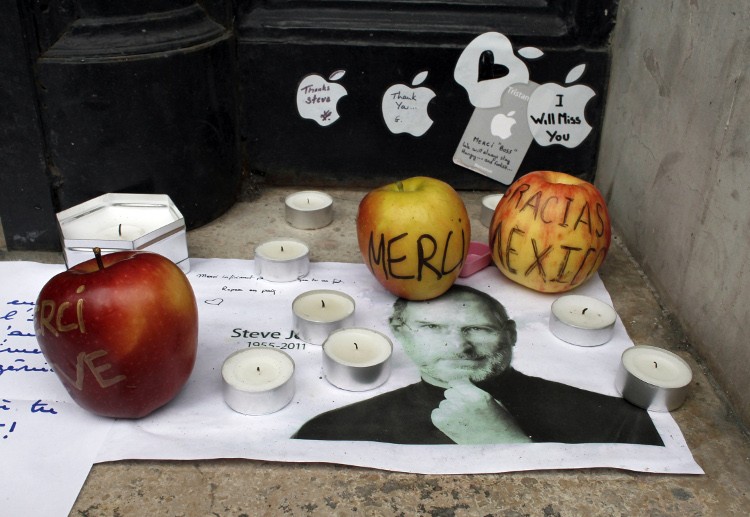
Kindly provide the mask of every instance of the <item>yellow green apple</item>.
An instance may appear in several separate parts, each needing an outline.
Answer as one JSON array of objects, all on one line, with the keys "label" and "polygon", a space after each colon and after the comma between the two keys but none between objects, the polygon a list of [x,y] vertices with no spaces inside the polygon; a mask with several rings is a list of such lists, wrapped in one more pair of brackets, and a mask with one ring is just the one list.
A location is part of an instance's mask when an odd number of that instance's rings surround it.
[{"label": "yellow green apple", "polygon": [[471,237],[470,220],[461,197],[449,184],[434,178],[418,176],[398,181],[372,190],[360,202],[357,218],[357,229],[358,241],[364,262],[380,283],[393,294],[411,300],[424,300],[437,297],[449,289],[459,275],[466,258]]},{"label": "yellow green apple", "polygon": [[606,257],[611,241],[610,219],[604,198],[594,184],[568,174],[554,171],[534,171],[519,178],[510,186],[495,209],[490,227],[489,239],[493,262],[506,277],[520,284],[540,292],[558,293],[568,291],[581,284],[596,272]]}]

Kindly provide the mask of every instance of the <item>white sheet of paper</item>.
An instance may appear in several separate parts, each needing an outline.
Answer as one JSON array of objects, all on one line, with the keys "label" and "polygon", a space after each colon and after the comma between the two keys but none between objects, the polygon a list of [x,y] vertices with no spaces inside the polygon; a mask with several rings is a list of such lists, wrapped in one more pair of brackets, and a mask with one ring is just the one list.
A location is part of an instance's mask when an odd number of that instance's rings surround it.
[{"label": "white sheet of paper", "polygon": [[0,365],[0,442],[4,477],[0,495],[0,507],[4,515],[63,515],[69,512],[114,421],[89,414],[74,403],[46,362],[37,345],[33,327],[33,309],[36,296],[45,282],[55,274],[64,270],[63,266],[13,262],[0,262]]},{"label": "white sheet of paper", "polygon": [[[63,267],[25,262],[0,262],[0,340],[0,395],[8,409],[0,410],[3,459],[15,474],[4,485],[0,497],[6,508],[69,510],[93,462],[126,459],[182,459],[239,458],[295,462],[328,462],[416,473],[479,473],[547,469],[607,467],[647,472],[698,474],[704,472],[695,462],[673,417],[668,413],[650,413],[666,446],[540,443],[517,445],[399,445],[382,443],[293,440],[288,438],[307,420],[320,413],[419,381],[419,372],[394,339],[393,371],[387,383],[368,392],[347,392],[330,385],[321,374],[321,346],[304,343],[293,336],[291,302],[299,293],[314,289],[337,289],[356,299],[356,325],[372,328],[391,336],[387,322],[395,297],[383,289],[362,264],[313,263],[308,277],[289,283],[272,283],[255,277],[252,261],[227,259],[192,259],[189,277],[198,301],[200,321],[199,350],[194,372],[181,393],[168,405],[145,418],[135,421],[102,419],[77,408],[37,351],[31,318],[34,299],[44,283]],[[521,372],[617,397],[614,381],[623,349],[633,345],[619,319],[612,341],[600,347],[586,348],[566,344],[548,332],[549,307],[556,297],[534,292],[508,281],[492,266],[460,281],[500,299],[519,328],[512,366]],[[272,346],[284,349],[296,362],[296,394],[290,405],[278,412],[260,417],[234,413],[222,400],[221,366],[227,355],[246,346]],[[609,295],[597,276],[574,291],[610,302]],[[56,410],[57,414],[30,410],[37,400]],[[45,491],[44,501],[35,494],[41,488]]]},{"label": "white sheet of paper", "polygon": [[[292,283],[272,283],[255,278],[251,260],[192,260],[189,276],[198,299],[201,322],[199,353],[195,371],[176,401],[149,417],[136,422],[117,422],[98,460],[102,461],[126,458],[175,459],[238,457],[279,461],[330,462],[417,473],[471,473],[591,467],[610,467],[649,472],[700,473],[671,414],[651,413],[666,447],[613,444],[546,444],[478,446],[411,446],[366,442],[345,443],[288,439],[305,421],[320,413],[419,381],[419,372],[394,339],[394,365],[390,379],[382,387],[366,392],[346,392],[328,384],[321,372],[321,347],[292,339],[292,299],[310,289],[336,289],[350,294],[356,301],[356,326],[370,327],[392,337],[387,322],[395,297],[382,288],[363,264],[313,263],[308,277]],[[614,381],[623,349],[633,345],[619,319],[614,338],[602,347],[585,348],[563,343],[548,331],[549,308],[556,297],[534,292],[508,281],[492,266],[473,276],[458,281],[499,298],[519,326],[513,364],[518,371],[617,397]],[[296,394],[290,405],[275,414],[260,416],[247,416],[235,413],[224,404],[221,392],[221,363],[232,352],[246,346],[268,346],[285,347],[296,363]],[[601,281],[597,276],[575,291],[612,302]]]}]

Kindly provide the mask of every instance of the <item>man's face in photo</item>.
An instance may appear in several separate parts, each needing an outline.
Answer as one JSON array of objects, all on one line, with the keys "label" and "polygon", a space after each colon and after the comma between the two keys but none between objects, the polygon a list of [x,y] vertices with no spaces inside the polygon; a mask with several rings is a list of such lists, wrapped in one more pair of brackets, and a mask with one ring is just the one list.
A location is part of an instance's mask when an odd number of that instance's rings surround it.
[{"label": "man's face in photo", "polygon": [[515,333],[508,328],[514,324],[500,315],[492,314],[492,308],[481,298],[471,293],[461,292],[425,302],[407,302],[401,316],[402,324],[395,324],[394,330],[405,351],[420,369],[423,379],[433,385],[448,387],[459,382],[473,381],[478,382],[497,376],[508,368],[511,362]]}]

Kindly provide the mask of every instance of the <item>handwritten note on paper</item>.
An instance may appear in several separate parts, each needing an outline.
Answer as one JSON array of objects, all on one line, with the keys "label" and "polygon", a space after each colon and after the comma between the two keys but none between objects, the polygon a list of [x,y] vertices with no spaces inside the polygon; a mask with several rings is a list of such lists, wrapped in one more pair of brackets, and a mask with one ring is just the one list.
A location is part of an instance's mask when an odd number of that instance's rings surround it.
[{"label": "handwritten note on paper", "polygon": [[110,420],[91,415],[73,403],[38,348],[33,327],[34,304],[36,295],[46,281],[62,269],[58,266],[23,263],[23,281],[19,277],[18,263],[0,263],[0,345],[0,453],[2,458],[4,478],[0,491],[0,506],[3,514],[12,515],[30,514],[47,515],[64,515],[68,513],[112,424]]}]

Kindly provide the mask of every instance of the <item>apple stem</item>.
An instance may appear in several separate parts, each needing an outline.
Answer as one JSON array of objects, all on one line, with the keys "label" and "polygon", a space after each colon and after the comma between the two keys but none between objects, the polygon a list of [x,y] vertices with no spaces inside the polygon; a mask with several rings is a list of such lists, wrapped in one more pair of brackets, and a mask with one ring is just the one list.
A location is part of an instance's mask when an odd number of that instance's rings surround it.
[{"label": "apple stem", "polygon": [[402,181],[397,181],[396,184],[398,191],[404,191],[404,189]]},{"label": "apple stem", "polygon": [[95,247],[93,248],[93,252],[95,255],[96,260],[99,270],[104,269],[105,266],[104,266],[101,253],[101,249],[99,247]]}]

